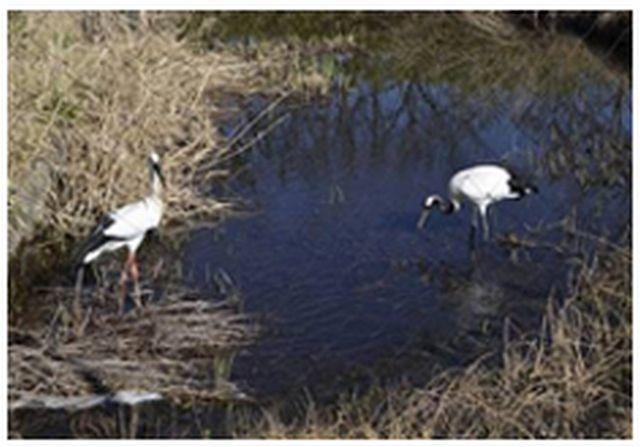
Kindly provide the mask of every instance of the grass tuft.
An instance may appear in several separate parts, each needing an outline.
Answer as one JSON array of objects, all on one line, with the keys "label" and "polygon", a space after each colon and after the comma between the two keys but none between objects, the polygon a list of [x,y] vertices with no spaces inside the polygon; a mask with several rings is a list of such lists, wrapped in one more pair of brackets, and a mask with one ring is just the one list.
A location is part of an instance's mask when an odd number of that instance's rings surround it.
[{"label": "grass tuft", "polygon": [[219,132],[219,124],[234,108],[220,105],[232,95],[248,96],[257,92],[278,94],[298,88],[303,89],[327,84],[317,73],[285,73],[293,52],[279,47],[249,55],[227,48],[202,51],[181,37],[180,22],[173,14],[31,12],[11,14],[9,30],[9,207],[12,248],[24,236],[29,236],[36,222],[59,233],[74,236],[82,235],[94,224],[98,215],[147,194],[148,176],[145,159],[152,149],[161,153],[168,184],[166,192],[166,224],[192,222],[219,215],[231,205],[210,195],[212,182],[227,175],[219,162],[234,152]]},{"label": "grass tuft", "polygon": [[562,301],[550,296],[546,315],[537,334],[512,336],[507,322],[504,329],[506,344],[498,367],[484,356],[462,370],[448,370],[419,387],[404,384],[395,386],[374,386],[362,395],[346,395],[336,404],[320,409],[311,400],[293,415],[272,408],[260,413],[242,413],[236,419],[235,436],[271,438],[630,438],[632,426],[631,413],[631,252],[628,243],[622,246],[602,244],[594,255],[583,254],[578,265],[569,279],[571,289]]}]

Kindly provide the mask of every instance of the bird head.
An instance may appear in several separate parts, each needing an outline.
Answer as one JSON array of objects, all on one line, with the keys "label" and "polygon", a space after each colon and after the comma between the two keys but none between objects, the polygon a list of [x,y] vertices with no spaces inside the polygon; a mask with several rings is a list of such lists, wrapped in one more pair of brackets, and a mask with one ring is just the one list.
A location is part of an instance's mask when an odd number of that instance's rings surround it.
[{"label": "bird head", "polygon": [[434,207],[438,206],[442,199],[437,195],[432,195],[425,198],[422,207],[422,211],[419,219],[417,225],[417,229],[423,229],[429,215],[431,211]]},{"label": "bird head", "polygon": [[162,185],[165,186],[165,179],[162,171],[162,167],[160,163],[160,157],[156,151],[152,151],[149,156],[149,162],[152,179],[154,176],[154,174],[158,176]]},{"label": "bird head", "polygon": [[159,164],[160,162],[160,157],[156,151],[151,151],[149,158],[151,163]]}]

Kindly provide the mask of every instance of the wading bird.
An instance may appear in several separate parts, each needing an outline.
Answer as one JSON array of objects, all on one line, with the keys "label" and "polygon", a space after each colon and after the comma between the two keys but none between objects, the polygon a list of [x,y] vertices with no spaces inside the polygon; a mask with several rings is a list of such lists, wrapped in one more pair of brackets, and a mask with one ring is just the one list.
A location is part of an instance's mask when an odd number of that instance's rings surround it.
[{"label": "wading bird", "polygon": [[120,314],[124,313],[124,303],[126,295],[126,287],[129,273],[134,282],[135,292],[135,304],[139,309],[142,305],[138,281],[139,273],[135,255],[147,232],[158,227],[163,212],[162,191],[164,184],[164,179],[158,154],[153,151],[149,157],[149,168],[151,184],[151,194],[143,199],[124,206],[104,216],[81,248],[78,262],[76,284],[76,298],[79,307],[79,298],[84,268],[104,253],[117,250],[122,247],[128,247],[128,255],[120,279],[121,293],[119,305]]},{"label": "wading bird", "polygon": [[488,207],[494,203],[504,200],[518,200],[529,194],[538,192],[537,187],[518,178],[501,166],[486,164],[467,168],[456,173],[451,178],[448,185],[449,193],[449,198],[445,199],[436,194],[426,197],[423,203],[423,209],[417,225],[419,229],[423,228],[430,213],[434,208],[445,214],[450,214],[460,210],[463,202],[467,201],[474,205],[470,238],[470,242],[473,242],[479,213],[482,221],[484,240],[489,238],[489,225],[487,219]]}]

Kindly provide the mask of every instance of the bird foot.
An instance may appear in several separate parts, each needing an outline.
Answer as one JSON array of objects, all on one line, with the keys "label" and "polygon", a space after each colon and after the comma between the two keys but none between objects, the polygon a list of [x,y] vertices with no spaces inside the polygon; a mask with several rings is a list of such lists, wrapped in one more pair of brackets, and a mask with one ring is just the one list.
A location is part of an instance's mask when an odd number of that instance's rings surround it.
[{"label": "bird foot", "polygon": [[141,300],[142,299],[137,299],[139,300],[134,300],[135,306],[135,310],[138,311],[142,311],[145,307]]},{"label": "bird foot", "polygon": [[139,284],[136,284],[133,296],[133,300],[135,305],[137,309],[141,309],[145,306],[142,299],[142,295]]},{"label": "bird foot", "polygon": [[161,258],[155,265],[152,270],[152,278],[155,280],[159,277],[162,271],[164,264],[164,260]]},{"label": "bird foot", "polygon": [[74,334],[76,338],[82,338],[85,333],[87,327],[92,319],[92,308],[89,308],[82,319],[82,317],[75,319],[74,330]]}]

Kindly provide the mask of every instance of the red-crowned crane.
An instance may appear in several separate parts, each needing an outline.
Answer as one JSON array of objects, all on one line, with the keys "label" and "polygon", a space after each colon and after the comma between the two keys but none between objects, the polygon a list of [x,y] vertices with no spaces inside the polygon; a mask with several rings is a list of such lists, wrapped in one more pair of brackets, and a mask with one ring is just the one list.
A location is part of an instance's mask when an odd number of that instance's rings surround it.
[{"label": "red-crowned crane", "polygon": [[487,211],[489,206],[497,202],[505,200],[518,200],[527,195],[538,192],[537,187],[518,178],[506,169],[497,165],[483,164],[470,167],[459,171],[452,176],[448,184],[449,196],[447,200],[436,194],[426,197],[423,203],[423,209],[417,225],[419,229],[423,228],[430,213],[434,208],[445,214],[455,213],[460,210],[464,201],[470,202],[474,207],[472,221],[472,239],[477,225],[477,216],[479,212],[482,222],[484,239],[488,240],[490,228],[487,219]]}]

